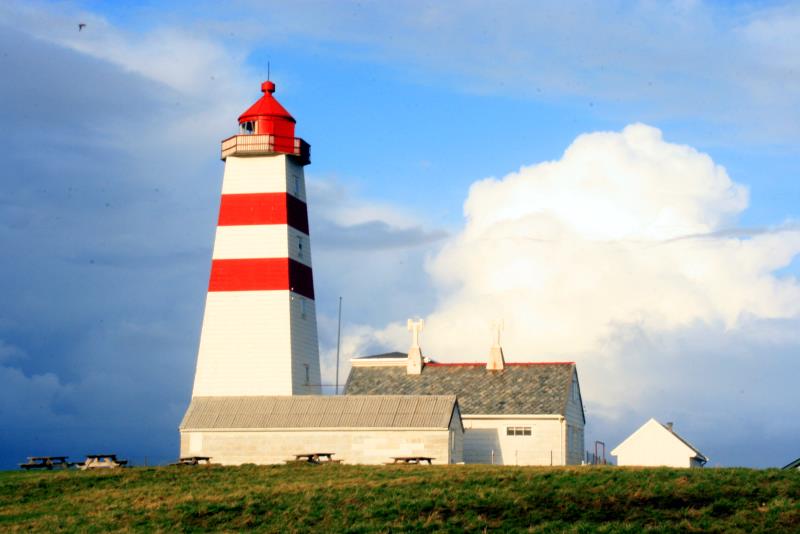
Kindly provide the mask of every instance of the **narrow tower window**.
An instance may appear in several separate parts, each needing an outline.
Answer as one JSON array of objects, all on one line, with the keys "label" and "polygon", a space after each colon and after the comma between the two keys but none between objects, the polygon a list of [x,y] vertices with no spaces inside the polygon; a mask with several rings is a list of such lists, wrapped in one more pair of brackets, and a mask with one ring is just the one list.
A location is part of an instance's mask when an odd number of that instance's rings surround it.
[{"label": "narrow tower window", "polygon": [[304,365],[305,375],[305,385],[309,385],[310,383],[310,369],[309,364],[302,364]]},{"label": "narrow tower window", "polygon": [[298,176],[297,175],[293,175],[293,192],[294,196],[299,198],[300,196],[300,180]]},{"label": "narrow tower window", "polygon": [[304,258],[304,255],[303,240],[302,236],[297,236],[298,254],[299,258]]},{"label": "narrow tower window", "polygon": [[306,318],[307,310],[306,298],[300,298],[300,306],[301,316],[304,320]]},{"label": "narrow tower window", "polygon": [[240,133],[243,134],[253,134],[255,130],[255,126],[254,121],[247,121],[240,124]]}]

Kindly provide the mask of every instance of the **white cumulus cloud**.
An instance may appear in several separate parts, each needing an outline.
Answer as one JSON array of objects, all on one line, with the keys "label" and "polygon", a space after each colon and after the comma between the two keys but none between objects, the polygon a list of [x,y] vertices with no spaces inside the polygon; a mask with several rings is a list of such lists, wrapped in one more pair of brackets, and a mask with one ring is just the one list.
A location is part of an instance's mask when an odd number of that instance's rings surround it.
[{"label": "white cumulus cloud", "polygon": [[[489,178],[472,184],[465,205],[466,226],[429,263],[428,270],[438,290],[439,306],[428,318],[427,347],[439,357],[481,358],[474,348],[488,345],[487,325],[493,317],[506,319],[506,344],[512,357],[527,358],[542,354],[572,354],[591,351],[619,324],[635,324],[657,329],[671,329],[700,321],[734,328],[742,317],[785,318],[800,315],[800,288],[794,279],[776,276],[775,271],[789,264],[800,249],[800,231],[792,226],[754,233],[730,230],[749,202],[746,188],[732,181],[723,167],[693,148],[664,141],[659,129],[636,123],[619,132],[600,132],[579,136],[558,160],[525,167],[500,179]],[[405,334],[398,333],[396,342],[403,344]],[[388,341],[386,331],[376,335]]]},{"label": "white cumulus cloud", "polygon": [[722,167],[692,148],[663,141],[660,130],[637,123],[618,133],[602,132],[579,136],[558,160],[525,167],[500,179],[484,179],[473,184],[465,204],[466,226],[430,263],[429,271],[440,291],[438,309],[430,315],[428,344],[437,355],[472,356],[476,348],[487,344],[486,325],[492,317],[505,317],[509,352],[523,358],[541,354],[571,354],[595,349],[613,325],[643,324],[650,328],[673,328],[701,321],[711,324],[719,320],[731,329],[744,314],[768,318],[795,317],[800,311],[800,288],[793,279],[778,278],[773,272],[787,265],[800,249],[800,231],[790,227],[743,237],[727,232],[747,205],[747,189],[733,182]]}]

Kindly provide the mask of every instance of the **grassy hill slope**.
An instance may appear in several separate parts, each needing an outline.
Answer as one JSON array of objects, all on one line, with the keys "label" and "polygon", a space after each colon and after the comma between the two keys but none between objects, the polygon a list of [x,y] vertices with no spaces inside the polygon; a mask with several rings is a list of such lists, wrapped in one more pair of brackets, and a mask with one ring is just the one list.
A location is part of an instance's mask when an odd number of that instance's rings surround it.
[{"label": "grassy hill slope", "polygon": [[0,472],[0,531],[30,530],[41,531],[64,530],[102,532],[112,530],[164,531],[257,530],[272,532],[371,532],[521,530],[540,532],[693,532],[800,532],[800,473],[774,470],[720,469],[697,470],[602,468],[537,468],[481,466],[432,466],[372,467],[336,465],[221,468],[136,468],[111,472]]}]

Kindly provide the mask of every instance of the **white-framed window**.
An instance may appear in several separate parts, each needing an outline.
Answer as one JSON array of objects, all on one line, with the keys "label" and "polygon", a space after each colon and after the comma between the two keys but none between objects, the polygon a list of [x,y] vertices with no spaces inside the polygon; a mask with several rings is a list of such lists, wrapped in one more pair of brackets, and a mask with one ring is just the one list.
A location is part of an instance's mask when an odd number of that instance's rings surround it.
[{"label": "white-framed window", "polygon": [[309,364],[302,364],[304,365],[305,375],[305,385],[310,385],[310,368]]},{"label": "white-framed window", "polygon": [[506,436],[532,436],[532,430],[530,426],[510,426],[506,428]]}]

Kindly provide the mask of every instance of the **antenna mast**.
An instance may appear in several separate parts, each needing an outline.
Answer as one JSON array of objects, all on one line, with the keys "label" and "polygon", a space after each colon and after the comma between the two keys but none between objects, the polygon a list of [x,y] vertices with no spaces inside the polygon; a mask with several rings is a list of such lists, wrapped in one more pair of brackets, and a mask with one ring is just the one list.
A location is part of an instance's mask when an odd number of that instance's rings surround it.
[{"label": "antenna mast", "polygon": [[339,393],[339,371],[340,351],[341,329],[342,305],[342,298],[340,295],[339,299],[338,322],[337,344],[336,361],[336,371],[335,390],[335,394],[338,395]]}]

